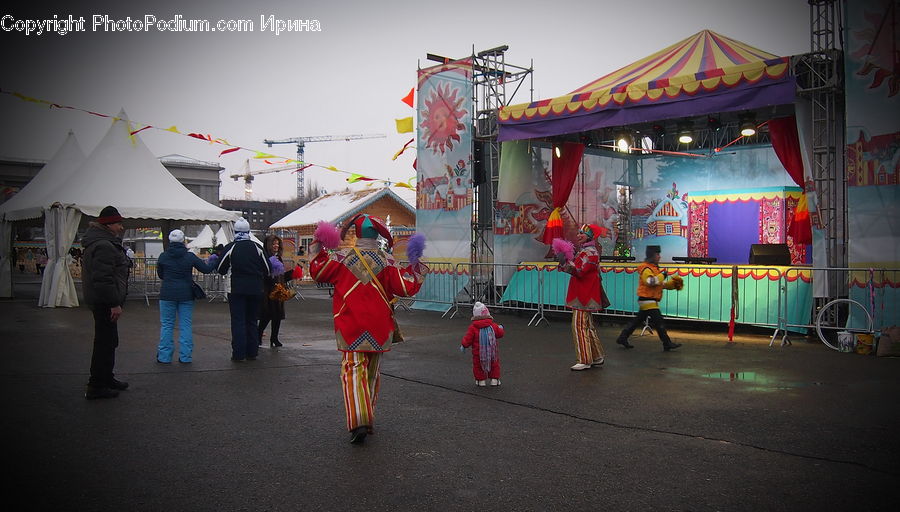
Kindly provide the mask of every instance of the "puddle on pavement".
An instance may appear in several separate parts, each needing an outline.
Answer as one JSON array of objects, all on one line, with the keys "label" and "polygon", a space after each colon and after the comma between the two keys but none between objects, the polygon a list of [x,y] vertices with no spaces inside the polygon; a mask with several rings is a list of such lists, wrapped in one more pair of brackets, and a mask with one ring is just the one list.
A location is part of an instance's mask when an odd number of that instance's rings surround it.
[{"label": "puddle on pavement", "polygon": [[820,382],[790,382],[777,379],[758,372],[741,371],[731,372],[710,372],[702,370],[683,368],[659,368],[664,372],[714,381],[746,383],[750,385],[745,389],[753,391],[773,391],[798,388],[810,386],[818,386],[823,384]]}]

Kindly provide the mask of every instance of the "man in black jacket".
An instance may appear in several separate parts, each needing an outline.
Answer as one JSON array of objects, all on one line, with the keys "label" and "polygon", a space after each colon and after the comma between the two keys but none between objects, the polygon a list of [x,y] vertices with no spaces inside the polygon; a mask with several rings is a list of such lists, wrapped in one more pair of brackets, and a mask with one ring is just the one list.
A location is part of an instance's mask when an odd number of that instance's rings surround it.
[{"label": "man in black jacket", "polygon": [[90,373],[85,399],[116,398],[120,390],[128,389],[128,383],[115,379],[113,371],[115,363],[115,351],[118,344],[117,322],[123,311],[122,307],[127,294],[127,284],[130,262],[122,243],[121,237],[124,232],[123,219],[115,207],[107,206],[101,210],[99,217],[92,222],[82,238],[83,254],[83,266],[82,281],[85,302],[91,307],[94,319],[94,337]]},{"label": "man in black jacket", "polygon": [[225,283],[231,317],[232,347],[232,361],[256,360],[258,353],[258,341],[257,326],[260,307],[264,292],[264,277],[271,273],[270,263],[263,253],[263,248],[251,239],[249,223],[242,217],[234,223],[235,241],[224,247],[223,254],[217,269],[219,273],[226,276]]}]

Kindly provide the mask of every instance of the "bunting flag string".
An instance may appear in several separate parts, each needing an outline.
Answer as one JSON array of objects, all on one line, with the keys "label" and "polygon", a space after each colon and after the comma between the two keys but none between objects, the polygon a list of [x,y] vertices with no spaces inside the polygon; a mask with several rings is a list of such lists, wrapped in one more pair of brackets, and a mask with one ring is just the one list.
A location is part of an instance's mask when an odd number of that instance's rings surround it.
[{"label": "bunting flag string", "polygon": [[[129,133],[131,137],[144,130],[151,129],[173,133],[214,144],[229,146],[219,153],[219,157],[242,150],[254,153],[254,159],[263,160],[278,160],[279,162],[269,161],[265,163],[273,164],[282,162],[286,164],[293,163],[304,164],[304,166],[291,172],[297,172],[312,167],[316,167],[331,171],[361,177],[355,181],[379,181],[390,187],[394,181],[371,177],[350,171],[340,169],[332,165],[324,165],[316,163],[302,162],[286,157],[271,154],[235,144],[231,144],[225,138],[215,138],[211,135],[194,132],[184,133],[178,129],[176,125],[172,125],[167,128],[161,128],[148,124],[125,119],[129,124],[143,127],[135,130],[129,127]],[[47,105],[50,108],[65,109],[72,110],[108,119],[121,120],[117,117],[76,107],[54,103],[41,99],[28,96],[17,92],[0,89],[0,94],[6,94],[27,102]],[[411,98],[414,91],[412,89],[410,93]],[[404,148],[404,150],[412,141],[412,139]],[[406,188],[411,188],[408,184]]]},{"label": "bunting flag string", "polygon": [[396,160],[399,156],[403,154],[415,140],[414,138],[407,141],[404,145],[400,150],[396,152],[392,158],[392,161]]}]

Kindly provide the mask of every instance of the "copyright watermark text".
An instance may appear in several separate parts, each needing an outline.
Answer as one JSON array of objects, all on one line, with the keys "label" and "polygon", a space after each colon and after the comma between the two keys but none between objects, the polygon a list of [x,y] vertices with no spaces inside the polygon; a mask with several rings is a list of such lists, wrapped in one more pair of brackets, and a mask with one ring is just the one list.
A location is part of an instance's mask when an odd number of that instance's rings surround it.
[{"label": "copyright watermark text", "polygon": [[7,32],[20,32],[27,36],[38,36],[55,33],[61,36],[74,32],[213,32],[270,32],[276,35],[292,32],[322,32],[321,21],[314,19],[287,19],[277,18],[273,15],[260,15],[258,23],[251,19],[236,19],[212,21],[205,19],[187,19],[180,15],[160,18],[153,14],[146,14],[141,17],[115,18],[105,14],[94,14],[89,17],[69,15],[61,18],[57,15],[44,19],[18,19],[11,15],[7,14],[0,18],[0,30]]}]

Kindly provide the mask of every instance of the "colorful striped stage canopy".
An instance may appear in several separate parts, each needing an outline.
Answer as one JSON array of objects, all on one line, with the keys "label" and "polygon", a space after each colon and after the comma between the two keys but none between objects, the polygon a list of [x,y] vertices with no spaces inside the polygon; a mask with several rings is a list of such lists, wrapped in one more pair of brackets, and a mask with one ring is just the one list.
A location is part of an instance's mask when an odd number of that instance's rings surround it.
[{"label": "colorful striped stage canopy", "polygon": [[790,73],[789,57],[779,57],[708,30],[704,30],[643,59],[604,76],[560,97],[503,107],[499,115],[500,130],[498,139],[502,141],[544,137],[614,126],[620,126],[794,103],[796,81]]}]

